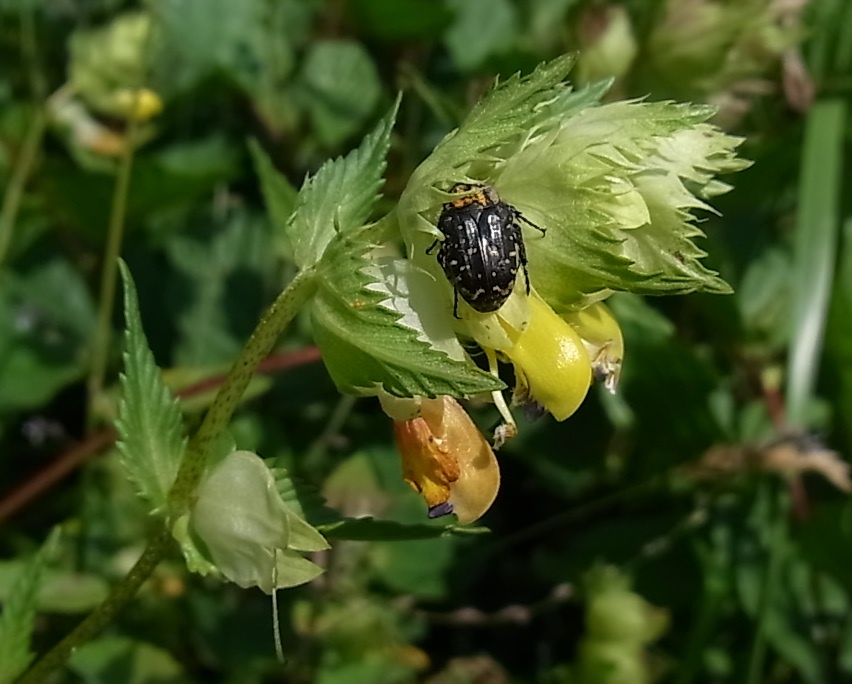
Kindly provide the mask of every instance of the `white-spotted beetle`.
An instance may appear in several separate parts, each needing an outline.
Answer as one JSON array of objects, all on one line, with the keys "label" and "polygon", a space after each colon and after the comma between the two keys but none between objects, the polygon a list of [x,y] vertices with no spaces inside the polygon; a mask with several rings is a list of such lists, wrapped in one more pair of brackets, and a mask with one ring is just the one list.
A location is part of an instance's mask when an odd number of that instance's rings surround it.
[{"label": "white-spotted beetle", "polygon": [[440,242],[437,259],[454,289],[453,315],[458,319],[458,298],[459,294],[476,311],[486,313],[495,311],[503,305],[513,290],[519,268],[523,269],[526,281],[527,295],[530,289],[524,240],[518,221],[522,220],[545,235],[545,230],[528,220],[514,207],[502,201],[491,186],[456,183],[450,193],[464,195],[444,205],[438,224],[444,240],[437,239],[426,251],[429,255]]}]

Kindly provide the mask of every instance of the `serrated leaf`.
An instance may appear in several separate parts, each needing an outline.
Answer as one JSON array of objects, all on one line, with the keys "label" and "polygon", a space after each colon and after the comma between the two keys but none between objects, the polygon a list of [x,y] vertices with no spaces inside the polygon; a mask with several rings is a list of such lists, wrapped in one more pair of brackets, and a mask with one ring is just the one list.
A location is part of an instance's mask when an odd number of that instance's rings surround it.
[{"label": "serrated leaf", "polygon": [[497,83],[492,90],[483,97],[468,115],[462,125],[442,140],[429,157],[415,170],[400,201],[403,212],[419,213],[434,204],[434,195],[423,193],[441,181],[448,182],[454,171],[476,162],[483,152],[508,143],[523,135],[541,117],[542,107],[565,93],[566,88],[560,84],[569,72],[575,60],[574,55],[565,55],[550,62],[539,65],[532,74],[524,77],[517,73],[502,83]]},{"label": "serrated leaf", "polygon": [[326,538],[333,539],[367,541],[394,541],[428,539],[449,535],[456,535],[460,536],[489,533],[490,529],[480,526],[463,526],[451,525],[445,526],[423,523],[403,523],[386,520],[377,520],[370,517],[362,518],[344,518],[336,522],[320,525],[319,529]]},{"label": "serrated leaf", "polygon": [[36,611],[36,602],[47,560],[58,540],[58,530],[54,530],[17,579],[13,586],[9,596],[3,603],[0,619],[0,684],[10,683],[28,667],[34,656],[30,649]]},{"label": "serrated leaf", "polygon": [[[356,394],[374,394],[378,388],[397,396],[469,395],[504,388],[501,381],[479,368],[461,352],[456,358],[449,354],[457,343],[450,328],[444,336],[445,349],[439,349],[426,335],[423,325],[426,316],[416,320],[393,308],[394,299],[401,304],[412,301],[405,292],[394,298],[388,288],[401,286],[401,273],[394,274],[395,283],[382,283],[380,270],[366,256],[371,246],[363,233],[351,236],[340,235],[329,246],[317,272],[318,291],[311,304],[314,335],[329,373],[341,391]],[[444,311],[443,320],[449,322],[449,311]],[[432,306],[441,306],[443,302],[432,302]]]},{"label": "serrated leaf", "polygon": [[126,322],[124,364],[124,372],[121,376],[122,395],[116,427],[119,434],[118,447],[122,463],[140,495],[150,503],[154,512],[161,512],[166,507],[169,490],[175,478],[186,444],[178,403],[165,386],[148,345],[142,326],[134,281],[124,261],[120,265],[125,291],[125,316]]},{"label": "serrated leaf", "polygon": [[295,263],[303,268],[317,263],[337,231],[344,233],[358,228],[365,223],[375,202],[378,198],[386,163],[385,159],[390,143],[390,137],[399,103],[399,97],[390,112],[364,140],[360,146],[345,157],[326,162],[314,176],[307,179],[298,193],[295,210],[287,227],[287,234],[292,245]]},{"label": "serrated leaf", "polygon": [[287,236],[287,225],[296,206],[298,192],[286,177],[277,170],[269,157],[255,140],[249,140],[249,148],[256,172],[260,180],[261,188],[264,199],[276,237],[278,237],[287,244],[287,253],[292,255],[292,247]]},{"label": "serrated leaf", "polygon": [[327,506],[325,498],[312,484],[298,480],[294,480],[285,467],[277,464],[270,468],[275,481],[276,490],[287,508],[292,511],[300,518],[310,521],[315,525],[321,523],[335,521],[340,518],[339,514]]},{"label": "serrated leaf", "polygon": [[713,211],[700,197],[717,192],[713,174],[735,172],[749,165],[734,154],[741,140],[703,123],[713,112],[707,107],[669,103],[617,102],[573,112],[550,133],[533,139],[521,150],[508,158],[495,185],[502,198],[549,232],[542,240],[533,235],[526,243],[531,281],[542,296],[558,310],[584,304],[586,296],[611,289],[646,294],[680,294],[698,290],[716,293],[730,292],[728,285],[699,261],[706,255],[694,242],[704,234],[696,225],[695,211]]}]

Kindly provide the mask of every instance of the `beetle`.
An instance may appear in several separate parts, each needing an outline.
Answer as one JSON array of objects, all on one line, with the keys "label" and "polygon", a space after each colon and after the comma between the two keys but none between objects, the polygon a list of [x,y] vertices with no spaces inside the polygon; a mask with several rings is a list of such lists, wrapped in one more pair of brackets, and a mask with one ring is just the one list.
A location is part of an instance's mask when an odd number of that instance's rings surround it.
[{"label": "beetle", "polygon": [[524,217],[518,209],[502,201],[491,186],[483,184],[455,183],[450,192],[454,194],[466,193],[444,205],[437,225],[444,239],[437,238],[427,250],[429,255],[440,242],[437,259],[454,290],[453,315],[458,319],[458,299],[459,295],[475,310],[481,313],[494,312],[503,305],[513,290],[519,268],[524,270],[527,295],[530,289],[525,247],[519,220],[545,234],[546,231]]}]

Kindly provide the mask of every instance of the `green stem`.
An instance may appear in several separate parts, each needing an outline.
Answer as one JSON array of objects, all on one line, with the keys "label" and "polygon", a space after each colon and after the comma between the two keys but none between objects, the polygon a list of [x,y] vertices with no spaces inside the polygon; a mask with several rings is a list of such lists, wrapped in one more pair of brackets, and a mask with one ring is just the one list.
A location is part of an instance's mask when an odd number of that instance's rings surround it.
[{"label": "green stem", "polygon": [[[201,425],[191,440],[171,491],[172,513],[176,517],[189,508],[204,470],[211,446],[226,428],[257,366],[269,353],[282,332],[313,293],[316,286],[313,269],[298,274],[266,312],[252,334],[219,390]],[[73,650],[86,642],[111,621],[123,606],[131,600],[144,581],[152,572],[170,546],[171,530],[164,526],[148,546],[130,572],[111,592],[108,598],[76,628],[44,656],[19,680],[18,684],[34,684],[41,681],[65,662]]]},{"label": "green stem", "polygon": [[170,494],[172,510],[179,514],[191,505],[197,486],[204,472],[211,447],[225,430],[257,366],[270,352],[284,330],[302,306],[314,293],[316,286],[313,269],[309,269],[299,273],[266,312],[244,347],[218,392],[200,427],[191,439]]},{"label": "green stem", "polygon": [[46,122],[46,116],[43,106],[38,105],[27,132],[3,197],[2,211],[0,211],[0,267],[4,261],[10,245],[18,212],[26,185],[34,165],[44,134]]},{"label": "green stem", "polygon": [[134,140],[136,129],[135,123],[131,121],[127,130],[127,146],[121,158],[114,190],[109,223],[107,241],[102,268],[99,301],[98,319],[93,342],[92,359],[88,384],[89,410],[89,423],[91,424],[96,413],[95,408],[102,392],[108,360],[112,329],[111,320],[115,300],[118,260],[123,239],[128,197],[135,150]]},{"label": "green stem", "polygon": [[125,578],[113,588],[107,598],[72,631],[38,661],[18,680],[17,684],[40,684],[54,671],[63,665],[74,650],[86,642],[112,621],[115,616],[125,604],[131,600],[141,586],[154,570],[171,545],[171,533],[166,527],[162,527],[144,550],[141,556]]}]

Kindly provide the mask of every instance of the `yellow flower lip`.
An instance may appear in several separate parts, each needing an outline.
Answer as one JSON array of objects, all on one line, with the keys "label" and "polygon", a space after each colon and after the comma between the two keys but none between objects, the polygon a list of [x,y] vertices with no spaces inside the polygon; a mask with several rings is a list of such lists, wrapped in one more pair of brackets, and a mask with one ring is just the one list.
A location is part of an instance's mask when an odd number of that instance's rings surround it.
[{"label": "yellow flower lip", "polygon": [[526,328],[519,332],[507,325],[503,328],[513,343],[511,347],[500,350],[514,364],[516,375],[515,403],[528,403],[530,399],[544,408],[560,421],[564,420],[575,412],[586,396],[592,379],[591,361],[580,335],[534,292],[529,298],[530,320]]},{"label": "yellow flower lip", "polygon": [[473,522],[486,512],[496,498],[500,480],[499,468],[491,447],[459,403],[453,397],[443,396],[436,399],[422,399],[421,415],[411,419],[394,421],[394,432],[402,460],[403,478],[415,491],[422,495],[429,509],[429,517],[433,518],[454,513],[462,524]]}]

